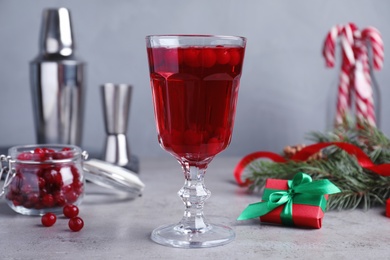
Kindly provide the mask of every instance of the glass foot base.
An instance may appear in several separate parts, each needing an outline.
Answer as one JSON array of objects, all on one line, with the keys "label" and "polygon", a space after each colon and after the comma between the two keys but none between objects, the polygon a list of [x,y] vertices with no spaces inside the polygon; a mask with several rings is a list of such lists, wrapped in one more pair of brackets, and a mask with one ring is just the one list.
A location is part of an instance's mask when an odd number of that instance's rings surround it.
[{"label": "glass foot base", "polygon": [[213,224],[209,224],[205,230],[197,231],[193,231],[185,229],[179,224],[173,224],[159,227],[154,230],[151,235],[151,239],[157,243],[167,246],[183,248],[203,248],[219,246],[224,245],[234,240],[235,234],[233,230],[229,227],[221,225]]}]

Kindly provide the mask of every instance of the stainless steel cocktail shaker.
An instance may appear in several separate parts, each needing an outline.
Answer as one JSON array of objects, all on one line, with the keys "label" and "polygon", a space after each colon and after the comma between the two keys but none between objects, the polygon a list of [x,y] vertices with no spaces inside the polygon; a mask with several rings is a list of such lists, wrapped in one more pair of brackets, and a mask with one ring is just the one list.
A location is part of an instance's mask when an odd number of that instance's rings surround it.
[{"label": "stainless steel cocktail shaker", "polygon": [[37,143],[53,143],[81,145],[83,125],[84,99],[85,88],[84,81],[84,70],[85,64],[76,58],[74,53],[75,49],[70,12],[65,8],[47,9],[43,11],[40,38],[40,52],[36,58],[30,63],[30,72],[31,88]]}]

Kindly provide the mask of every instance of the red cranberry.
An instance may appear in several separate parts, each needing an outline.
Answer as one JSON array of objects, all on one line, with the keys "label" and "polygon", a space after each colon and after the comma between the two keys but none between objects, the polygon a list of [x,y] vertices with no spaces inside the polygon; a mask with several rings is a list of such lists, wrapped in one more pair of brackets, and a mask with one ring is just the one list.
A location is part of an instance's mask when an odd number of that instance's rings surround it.
[{"label": "red cranberry", "polygon": [[45,153],[51,154],[55,152],[53,149],[48,148],[44,147],[45,148],[41,148],[45,151]]},{"label": "red cranberry", "polygon": [[80,174],[78,168],[76,166],[72,166],[71,169],[72,174],[74,179],[78,179],[80,178]]},{"label": "red cranberry", "polygon": [[184,138],[183,142],[187,145],[199,145],[201,143],[202,139],[202,134],[194,130],[186,130],[184,134]]},{"label": "red cranberry", "polygon": [[73,218],[77,216],[79,214],[79,210],[77,206],[70,204],[66,205],[63,209],[63,213],[65,216],[65,217],[69,218]]},{"label": "red cranberry", "polygon": [[66,201],[64,195],[59,192],[57,192],[53,195],[54,199],[56,205],[61,207],[65,205],[66,205]]},{"label": "red cranberry", "polygon": [[204,67],[209,68],[213,66],[216,63],[217,57],[214,51],[210,49],[204,49],[202,52],[201,59],[201,63]]},{"label": "red cranberry", "polygon": [[59,187],[63,185],[62,174],[61,176],[60,169],[56,170],[52,171],[53,179],[53,184],[58,186]]},{"label": "red cranberry", "polygon": [[40,177],[38,177],[38,185],[40,189],[42,189],[46,186],[46,182],[44,178]]},{"label": "red cranberry", "polygon": [[223,49],[221,50],[217,50],[217,62],[222,65],[227,64],[230,60],[230,55],[228,51],[229,50]]},{"label": "red cranberry", "polygon": [[53,155],[53,159],[61,160],[62,159],[68,159],[72,157],[73,157],[73,153],[71,148],[67,147],[64,148],[57,152],[53,152],[52,157]]},{"label": "red cranberry", "polygon": [[171,49],[166,52],[165,51],[164,59],[165,63],[169,66],[174,66],[178,63],[182,62],[183,58],[181,57],[180,59],[179,54],[179,53],[177,49]]},{"label": "red cranberry", "polygon": [[42,216],[41,221],[42,225],[48,227],[49,227],[55,224],[56,220],[57,219],[55,214],[51,213],[46,213],[46,214]]},{"label": "red cranberry", "polygon": [[53,207],[55,202],[54,199],[53,195],[49,194],[47,194],[42,197],[42,202],[44,206],[49,207]]},{"label": "red cranberry", "polygon": [[24,199],[23,201],[23,196],[19,195],[15,195],[17,196],[14,196],[12,201],[14,205],[15,206],[19,206],[23,205]]},{"label": "red cranberry", "polygon": [[46,157],[46,151],[45,153],[44,149],[40,148],[35,148],[33,154],[33,158],[38,161],[44,161]]},{"label": "red cranberry", "polygon": [[27,200],[31,203],[33,204],[31,205],[37,205],[35,204],[39,203],[39,195],[36,193],[29,193],[27,196]]},{"label": "red cranberry", "polygon": [[32,160],[33,156],[33,154],[29,152],[22,152],[24,153],[20,153],[17,157],[18,160],[26,161],[28,160]]},{"label": "red cranberry", "polygon": [[240,61],[240,53],[235,49],[231,49],[230,52],[230,59],[229,64],[233,66],[237,65]]},{"label": "red cranberry", "polygon": [[83,183],[80,181],[79,180],[75,180],[72,185],[73,188],[76,193],[81,194],[83,190]]},{"label": "red cranberry", "polygon": [[84,221],[79,217],[73,217],[75,218],[71,218],[68,223],[69,228],[73,231],[76,232],[80,231],[83,227],[84,225]]},{"label": "red cranberry", "polygon": [[70,192],[66,194],[65,193],[65,198],[68,203],[72,203],[76,202],[76,201],[78,198],[79,194],[74,191]]},{"label": "red cranberry", "polygon": [[208,140],[207,149],[207,153],[212,155],[216,154],[222,150],[223,141],[222,143],[218,138],[214,137],[213,137]]},{"label": "red cranberry", "polygon": [[23,204],[23,208],[24,207],[28,209],[33,208],[35,205],[31,202],[27,200],[27,202],[26,200]]},{"label": "red cranberry", "polygon": [[191,48],[189,48],[184,51],[184,61],[188,66],[193,67],[198,67],[200,66],[199,55],[200,52],[199,49]]},{"label": "red cranberry", "polygon": [[54,181],[54,176],[52,175],[55,175],[55,171],[50,169],[45,171],[43,176],[46,182],[46,184],[52,184]]}]

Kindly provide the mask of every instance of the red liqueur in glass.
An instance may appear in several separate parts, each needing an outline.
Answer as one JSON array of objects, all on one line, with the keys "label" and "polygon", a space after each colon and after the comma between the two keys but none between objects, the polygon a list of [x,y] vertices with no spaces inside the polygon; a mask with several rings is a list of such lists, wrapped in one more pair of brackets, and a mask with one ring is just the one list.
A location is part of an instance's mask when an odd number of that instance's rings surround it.
[{"label": "red liqueur in glass", "polygon": [[190,163],[196,163],[204,161],[209,161],[217,154],[225,149],[229,144],[231,139],[240,78],[244,55],[244,48],[228,46],[202,47],[191,46],[193,47],[163,48],[147,48],[148,52],[153,99],[155,106],[155,114],[159,140],[162,147],[180,159],[185,159]]}]

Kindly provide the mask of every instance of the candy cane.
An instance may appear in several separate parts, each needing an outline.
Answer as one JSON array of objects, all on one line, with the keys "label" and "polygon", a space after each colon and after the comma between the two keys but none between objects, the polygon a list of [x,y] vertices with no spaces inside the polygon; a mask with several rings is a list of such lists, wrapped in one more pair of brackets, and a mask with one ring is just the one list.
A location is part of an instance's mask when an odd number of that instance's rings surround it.
[{"label": "candy cane", "polygon": [[[355,90],[357,94],[356,97],[362,97],[362,100],[357,100],[356,105],[361,107],[366,110],[356,116],[361,120],[367,120],[371,125],[375,126],[376,124],[375,108],[374,104],[373,95],[372,82],[370,72],[370,67],[367,48],[371,47],[372,51],[373,67],[374,69],[379,70],[383,67],[384,53],[384,48],[382,38],[379,31],[373,27],[368,27],[361,31],[361,39],[360,43],[364,46],[361,46],[362,53],[361,57],[361,61],[363,66],[362,70],[360,71],[363,75],[360,80],[355,86]],[[365,106],[360,106],[363,101]],[[358,108],[356,112],[360,112]]]},{"label": "candy cane", "polygon": [[362,31],[362,40],[363,40],[370,43],[372,50],[373,61],[373,65],[374,69],[379,70],[383,67],[384,55],[384,47],[381,35],[379,31],[376,28],[372,27],[368,27],[363,30]]},{"label": "candy cane", "polygon": [[355,62],[355,55],[353,49],[355,42],[356,34],[359,33],[357,27],[352,23],[348,23],[350,24],[345,25],[342,30],[341,33],[341,40],[343,52],[346,56],[346,60],[343,62],[347,62],[349,66],[353,65]]},{"label": "candy cane", "polygon": [[371,79],[370,70],[369,60],[368,57],[367,48],[363,47],[365,54],[362,60],[363,65],[363,69],[364,79],[366,81],[367,85],[366,84],[367,90],[365,91],[369,92],[369,95],[367,95],[366,103],[367,109],[366,119],[370,125],[375,126],[376,126],[376,122],[375,107],[373,93],[373,83]]},{"label": "candy cane", "polygon": [[374,104],[373,97],[372,84],[370,74],[368,58],[367,52],[367,48],[362,41],[356,41],[354,51],[356,58],[356,62],[354,66],[353,81],[352,85],[355,92],[355,96],[356,116],[358,125],[365,120],[367,120],[369,124],[375,126],[376,122]]},{"label": "candy cane", "polygon": [[341,25],[337,25],[333,27],[332,27],[325,38],[323,50],[322,52],[326,62],[327,67],[334,67],[335,61],[335,53],[336,43],[337,39],[340,34],[342,27]]},{"label": "candy cane", "polygon": [[351,106],[351,91],[355,91],[355,101],[357,122],[359,125],[359,121],[366,120],[373,126],[376,122],[370,68],[367,51],[367,43],[372,49],[373,63],[374,69],[379,70],[383,67],[384,53],[383,42],[379,31],[373,27],[368,27],[360,32],[355,24],[350,23],[343,26],[338,25],[331,28],[325,39],[323,50],[323,55],[325,59],[327,67],[333,67],[335,62],[335,51],[337,38],[341,37],[342,55],[343,57],[338,88],[337,107],[335,122],[337,124],[343,123],[344,118],[346,114]]},{"label": "candy cane", "polygon": [[336,116],[335,120],[337,125],[343,123],[345,116],[348,111],[351,104],[350,95],[351,76],[352,68],[355,62],[355,56],[353,51],[354,41],[354,32],[358,29],[353,23],[343,26],[340,33],[341,35],[341,42],[343,54],[343,58],[338,89],[337,101],[336,112]]},{"label": "candy cane", "polygon": [[349,89],[350,83],[350,66],[346,65],[343,65],[341,69],[339,82],[338,89],[336,113],[336,117],[335,119],[337,124],[341,124],[343,121],[345,114],[348,112],[351,100],[350,99],[350,93]]}]

